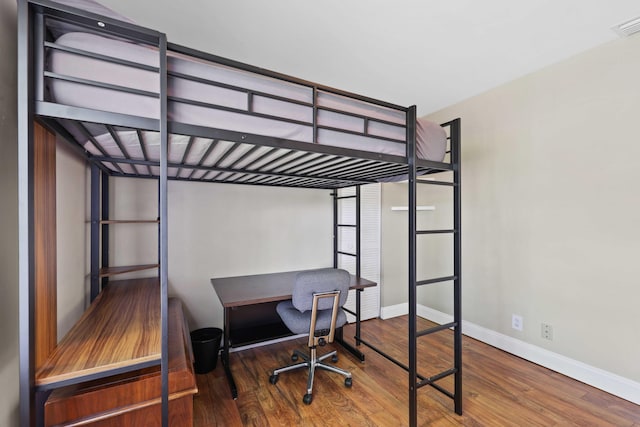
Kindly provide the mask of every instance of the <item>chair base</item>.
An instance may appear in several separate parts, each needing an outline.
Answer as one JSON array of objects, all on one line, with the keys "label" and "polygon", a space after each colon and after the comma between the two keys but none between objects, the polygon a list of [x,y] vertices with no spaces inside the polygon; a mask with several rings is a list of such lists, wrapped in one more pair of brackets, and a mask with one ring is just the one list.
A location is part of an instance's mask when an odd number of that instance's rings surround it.
[{"label": "chair base", "polygon": [[302,399],[305,404],[310,404],[312,401],[312,391],[315,372],[316,368],[321,369],[340,374],[345,376],[345,387],[352,387],[352,377],[350,372],[322,362],[331,356],[333,362],[337,361],[337,351],[332,351],[317,358],[317,347],[311,347],[309,356],[295,349],[291,360],[295,361],[300,357],[305,361],[285,366],[281,368],[274,370],[269,379],[271,384],[275,384],[278,380],[278,375],[281,373],[303,368],[307,368],[309,372],[307,386],[307,392]]}]

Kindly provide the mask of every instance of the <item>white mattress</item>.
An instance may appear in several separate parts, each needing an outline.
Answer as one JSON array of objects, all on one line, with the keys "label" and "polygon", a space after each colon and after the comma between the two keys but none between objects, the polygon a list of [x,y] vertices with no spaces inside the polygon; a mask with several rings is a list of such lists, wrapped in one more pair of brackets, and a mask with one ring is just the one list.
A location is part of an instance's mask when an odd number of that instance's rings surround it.
[{"label": "white mattress", "polygon": [[[230,108],[232,111],[168,100],[169,120],[182,123],[313,143],[313,88],[170,52],[167,59],[169,71],[207,80],[207,82],[194,81],[169,75],[168,84],[168,96]],[[318,90],[316,105],[344,112],[318,110],[317,125],[333,129],[318,129],[317,143],[347,148],[406,157],[404,112]],[[152,118],[160,116],[158,98],[51,78],[47,80],[52,101],[67,105]],[[159,85],[157,73],[123,65],[51,49],[48,58],[49,70],[54,73],[156,93]],[[155,49],[80,32],[72,32],[63,35],[56,40],[58,44],[150,66],[158,67],[158,55]],[[446,135],[441,127],[425,120],[418,120],[417,154],[420,158],[437,161],[443,161],[446,148]],[[134,133],[121,133],[125,147],[139,145]],[[241,113],[248,111],[249,97],[247,91],[253,91],[253,111],[263,117]],[[110,134],[95,136],[100,143],[109,146]],[[106,148],[108,154],[119,157],[122,151],[113,143],[113,149]],[[208,80],[242,89],[235,89],[208,84]],[[291,102],[260,95],[259,93],[290,99]],[[89,143],[87,149],[95,154],[100,152]],[[341,130],[365,133],[369,136],[346,133]],[[277,118],[293,119],[298,123],[283,122]]]}]

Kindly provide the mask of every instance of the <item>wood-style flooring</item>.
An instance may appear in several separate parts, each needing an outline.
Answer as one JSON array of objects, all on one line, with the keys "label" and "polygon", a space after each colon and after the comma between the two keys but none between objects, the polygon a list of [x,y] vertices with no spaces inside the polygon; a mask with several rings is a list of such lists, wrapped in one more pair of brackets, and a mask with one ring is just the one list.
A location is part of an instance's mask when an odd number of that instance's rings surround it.
[{"label": "wood-style flooring", "polygon": [[[307,371],[282,373],[276,385],[269,384],[270,370],[290,363],[290,353],[297,348],[305,351],[306,339],[297,339],[231,353],[231,364],[239,393],[238,399],[232,401],[221,363],[211,373],[197,376],[199,391],[194,400],[194,427],[223,426],[408,426],[408,376],[404,370],[362,345],[367,360],[362,363],[333,343],[321,349],[322,353],[336,347],[340,357],[336,365],[353,372],[353,388],[346,388],[342,376],[324,371],[316,373],[314,385],[314,401],[308,406],[301,401],[306,389]],[[431,387],[418,389],[418,424],[422,426],[640,426],[640,406],[634,404],[467,337],[463,337],[463,416],[455,415],[452,400]],[[374,319],[363,323],[362,338],[406,364],[407,317],[385,320]],[[419,373],[429,377],[452,366],[452,331],[445,331],[419,339]],[[451,391],[452,377],[439,382]],[[345,327],[345,336],[353,336],[353,325]],[[419,319],[419,330],[430,323]]]}]

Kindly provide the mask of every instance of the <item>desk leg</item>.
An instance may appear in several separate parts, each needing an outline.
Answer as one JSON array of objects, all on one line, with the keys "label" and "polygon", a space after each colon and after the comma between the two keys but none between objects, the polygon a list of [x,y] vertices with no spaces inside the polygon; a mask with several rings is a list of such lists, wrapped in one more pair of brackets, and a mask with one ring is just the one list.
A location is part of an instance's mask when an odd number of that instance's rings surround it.
[{"label": "desk leg", "polygon": [[[363,362],[365,361],[365,355],[355,347],[348,343],[344,339],[343,332],[343,328],[339,328],[336,332],[335,340],[339,343],[348,351],[358,358]],[[355,336],[356,346],[360,346],[361,310],[361,295],[362,289],[356,289],[356,334]]]},{"label": "desk leg", "polygon": [[238,396],[237,388],[231,372],[229,355],[230,341],[229,336],[230,326],[231,308],[224,308],[224,336],[223,341],[222,362],[233,399],[236,400]]}]

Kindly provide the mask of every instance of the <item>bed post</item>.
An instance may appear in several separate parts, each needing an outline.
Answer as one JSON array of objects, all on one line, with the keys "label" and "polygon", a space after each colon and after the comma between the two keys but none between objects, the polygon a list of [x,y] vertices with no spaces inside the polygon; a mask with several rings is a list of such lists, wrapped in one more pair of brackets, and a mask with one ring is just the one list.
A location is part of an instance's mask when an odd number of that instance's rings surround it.
[{"label": "bed post", "polygon": [[20,425],[24,427],[35,425],[35,391],[34,382],[35,376],[34,327],[34,260],[33,237],[33,162],[32,158],[33,144],[33,85],[30,48],[31,44],[32,18],[27,0],[20,0],[18,4],[18,32],[17,37],[18,45],[17,72],[18,84],[17,88],[18,96],[17,114],[18,118],[18,183],[19,213],[18,217],[19,239],[19,339]]},{"label": "bed post", "polygon": [[[109,200],[110,196],[109,179],[109,174],[103,171],[101,172],[101,214],[100,218],[103,222],[109,220],[110,216],[110,205]],[[104,222],[101,226],[101,265],[103,267],[109,267],[110,244],[109,231],[110,228],[109,223]],[[104,288],[108,283],[109,277],[103,277],[100,284],[100,290]]]},{"label": "bed post", "polygon": [[450,139],[451,161],[453,168],[453,181],[454,185],[453,189],[454,225],[454,265],[454,322],[456,325],[454,329],[454,365],[455,369],[454,386],[455,390],[454,399],[454,410],[458,415],[462,415],[462,325],[461,280],[461,190],[460,145],[460,119],[455,119],[450,126]]},{"label": "bed post", "polygon": [[409,425],[413,427],[417,426],[417,332],[416,319],[417,315],[416,264],[416,170],[416,106],[411,106],[407,112],[407,147],[408,169],[408,257],[408,306],[409,314],[408,318],[409,364]]},{"label": "bed post", "polygon": [[99,265],[100,253],[99,245],[100,239],[100,177],[101,173],[96,163],[91,163],[91,180],[90,184],[91,190],[90,194],[91,200],[91,224],[90,239],[91,243],[90,252],[90,300],[93,301],[98,295],[100,291],[100,281],[99,277],[100,263]]},{"label": "bed post", "polygon": [[331,194],[333,201],[333,268],[338,268],[338,249],[339,251],[338,241],[338,189],[334,189]]},{"label": "bed post", "polygon": [[167,40],[165,34],[159,34],[160,86],[160,114],[159,121],[161,150],[160,148],[160,156],[159,201],[160,233],[159,237],[160,249],[160,257],[161,315],[161,379],[162,427],[168,427],[169,423],[168,374],[169,365],[168,348],[168,224],[167,220],[168,204],[168,140],[167,107]]},{"label": "bed post", "polygon": [[[355,235],[356,243],[355,241],[356,265],[356,277],[359,278],[361,277],[361,186],[359,185],[355,187],[356,195],[355,218],[355,226],[356,228]],[[357,294],[357,298],[361,297],[359,291]]]}]

